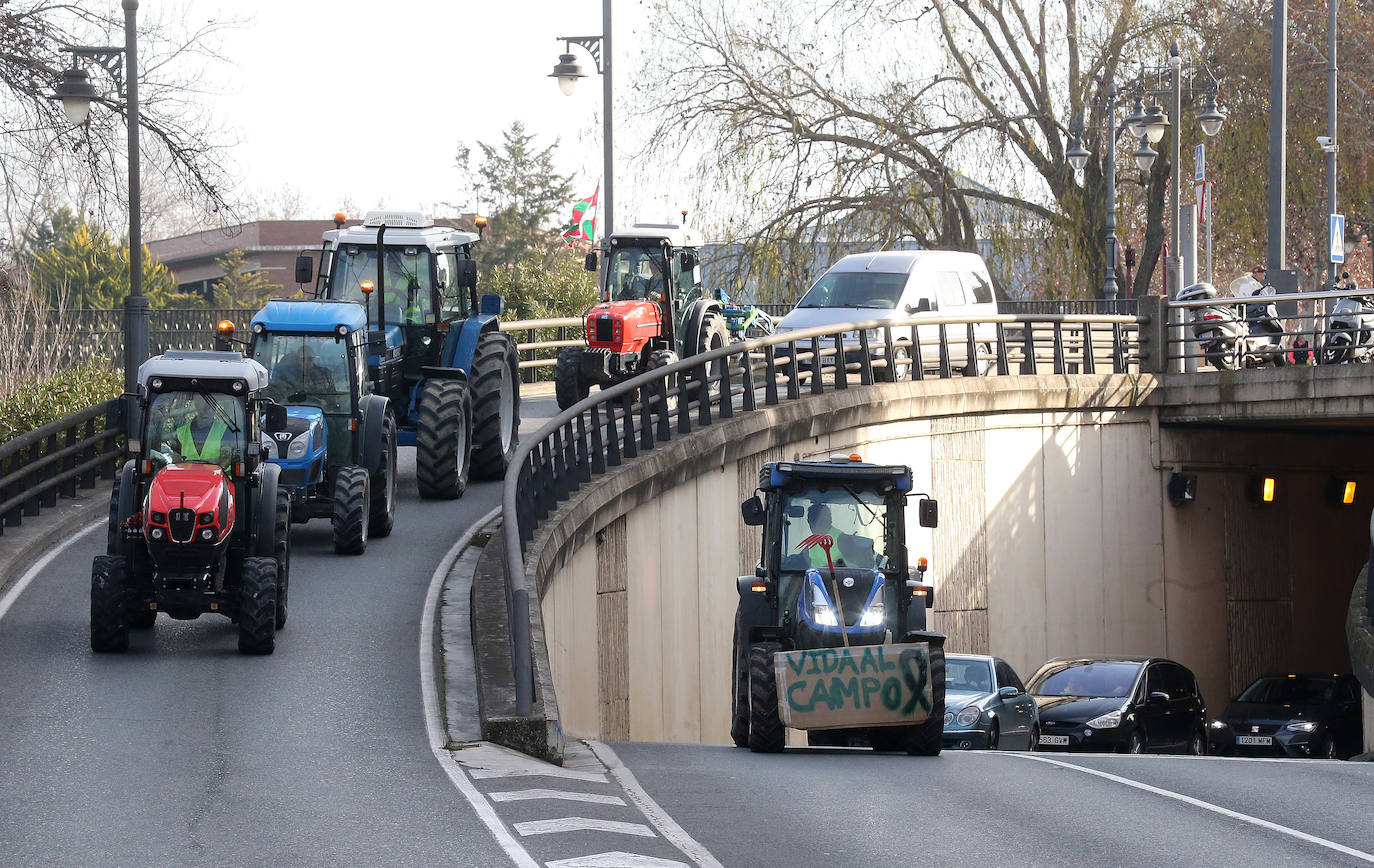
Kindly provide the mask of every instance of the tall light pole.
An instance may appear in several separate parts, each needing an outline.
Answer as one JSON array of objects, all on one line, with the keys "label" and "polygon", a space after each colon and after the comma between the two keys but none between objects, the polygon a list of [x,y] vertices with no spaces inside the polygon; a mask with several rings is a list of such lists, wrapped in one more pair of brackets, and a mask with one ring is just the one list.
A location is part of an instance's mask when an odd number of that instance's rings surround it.
[{"label": "tall light pole", "polygon": [[602,218],[601,238],[609,237],[613,231],[613,135],[612,116],[613,112],[612,91],[612,40],[611,0],[602,0],[603,34],[599,36],[575,37],[557,37],[566,44],[563,53],[550,76],[557,78],[560,88],[565,95],[571,96],[579,78],[585,77],[571,52],[571,45],[577,44],[589,52],[603,80],[603,149]]},{"label": "tall light pole", "polygon": [[[1271,283],[1281,276],[1286,267],[1286,115],[1287,93],[1287,23],[1286,0],[1274,0],[1271,48],[1271,76],[1268,209],[1267,218],[1267,274]],[[1282,292],[1294,288],[1287,286],[1276,287]]]},{"label": "tall light pole", "polygon": [[[1117,92],[1114,84],[1108,84],[1106,106],[1089,106],[1093,108],[1104,107],[1106,112],[1107,136],[1105,140],[1105,183],[1106,213],[1103,233],[1106,252],[1106,264],[1102,293],[1110,308],[1114,311],[1118,292],[1116,269],[1117,253],[1116,222],[1115,151],[1118,128],[1116,120]],[[1083,131],[1082,121],[1078,118],[1072,128],[1072,136],[1066,158],[1076,173],[1082,173],[1091,155],[1083,146],[1080,137]]]},{"label": "tall light pole", "polygon": [[[1337,20],[1339,0],[1329,0],[1329,24],[1328,28],[1329,54],[1328,111],[1328,143],[1324,148],[1327,157],[1328,215],[1338,214],[1337,187],[1337,168],[1338,140],[1337,136],[1338,108]],[[1334,287],[1337,279],[1338,265],[1328,257],[1328,289]],[[1337,239],[1329,239],[1329,243],[1333,245]]]},{"label": "tall light pole", "polygon": [[[72,67],[65,71],[52,97],[61,101],[68,120],[75,126],[87,122],[91,100],[99,97],[98,91],[90,84],[85,70],[78,62],[78,58],[88,59],[103,68],[115,80],[117,96],[124,101],[127,114],[128,152],[130,291],[124,302],[124,386],[126,394],[136,394],[138,367],[149,357],[149,303],[143,292],[141,226],[141,197],[139,155],[139,120],[136,21],[138,0],[123,0],[122,5],[125,15],[125,44],[123,48],[109,47],[67,46],[72,55]],[[131,428],[136,422],[132,407],[126,407],[126,423]]]}]

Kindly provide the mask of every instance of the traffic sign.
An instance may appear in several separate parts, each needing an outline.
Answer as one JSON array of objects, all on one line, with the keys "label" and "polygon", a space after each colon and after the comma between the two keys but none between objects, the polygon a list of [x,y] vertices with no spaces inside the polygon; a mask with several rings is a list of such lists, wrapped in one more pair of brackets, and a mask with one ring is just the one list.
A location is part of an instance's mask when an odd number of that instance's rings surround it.
[{"label": "traffic sign", "polygon": [[1344,244],[1345,240],[1345,220],[1344,215],[1331,213],[1329,225],[1329,262],[1334,263],[1343,263],[1345,256]]},{"label": "traffic sign", "polygon": [[1195,185],[1205,182],[1205,144],[1200,143],[1195,146]]}]

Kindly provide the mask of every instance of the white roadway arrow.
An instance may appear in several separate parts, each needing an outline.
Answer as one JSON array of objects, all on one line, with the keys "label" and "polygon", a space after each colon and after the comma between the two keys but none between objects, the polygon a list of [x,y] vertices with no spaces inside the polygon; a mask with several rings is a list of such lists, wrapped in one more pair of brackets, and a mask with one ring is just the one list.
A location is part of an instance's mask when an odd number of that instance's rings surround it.
[{"label": "white roadway arrow", "polygon": [[686,863],[654,857],[622,852],[603,853],[554,861],[545,864],[550,868],[688,868]]},{"label": "white roadway arrow", "polygon": [[492,801],[499,802],[506,802],[541,799],[557,799],[602,804],[625,806],[626,802],[618,796],[547,789],[527,789],[514,791],[492,792],[487,794]]},{"label": "white roadway arrow", "polygon": [[649,837],[656,837],[656,833],[649,827],[642,824],[583,817],[565,817],[550,819],[515,823],[514,828],[523,836],[580,831],[598,831]]}]

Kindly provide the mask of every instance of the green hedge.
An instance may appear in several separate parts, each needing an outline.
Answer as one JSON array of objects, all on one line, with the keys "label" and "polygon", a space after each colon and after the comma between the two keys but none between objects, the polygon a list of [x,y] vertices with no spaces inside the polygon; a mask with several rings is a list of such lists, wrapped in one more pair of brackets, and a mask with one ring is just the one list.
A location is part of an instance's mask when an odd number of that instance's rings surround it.
[{"label": "green hedge", "polygon": [[[122,391],[122,373],[111,369],[106,360],[92,359],[60,371],[44,379],[24,384],[16,391],[0,398],[0,443],[6,442],[46,424],[118,396]],[[103,426],[97,421],[97,429]]]}]

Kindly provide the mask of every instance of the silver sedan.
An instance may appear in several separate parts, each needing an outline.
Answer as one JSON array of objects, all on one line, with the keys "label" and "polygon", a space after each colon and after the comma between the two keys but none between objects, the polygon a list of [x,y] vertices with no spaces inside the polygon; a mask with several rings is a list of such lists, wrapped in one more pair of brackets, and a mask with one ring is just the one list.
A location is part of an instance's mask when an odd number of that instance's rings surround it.
[{"label": "silver sedan", "polygon": [[1010,749],[1035,750],[1039,737],[1038,715],[1036,705],[1012,667],[1000,658],[982,655],[950,654],[946,656],[946,690],[943,747],[947,749]]}]

